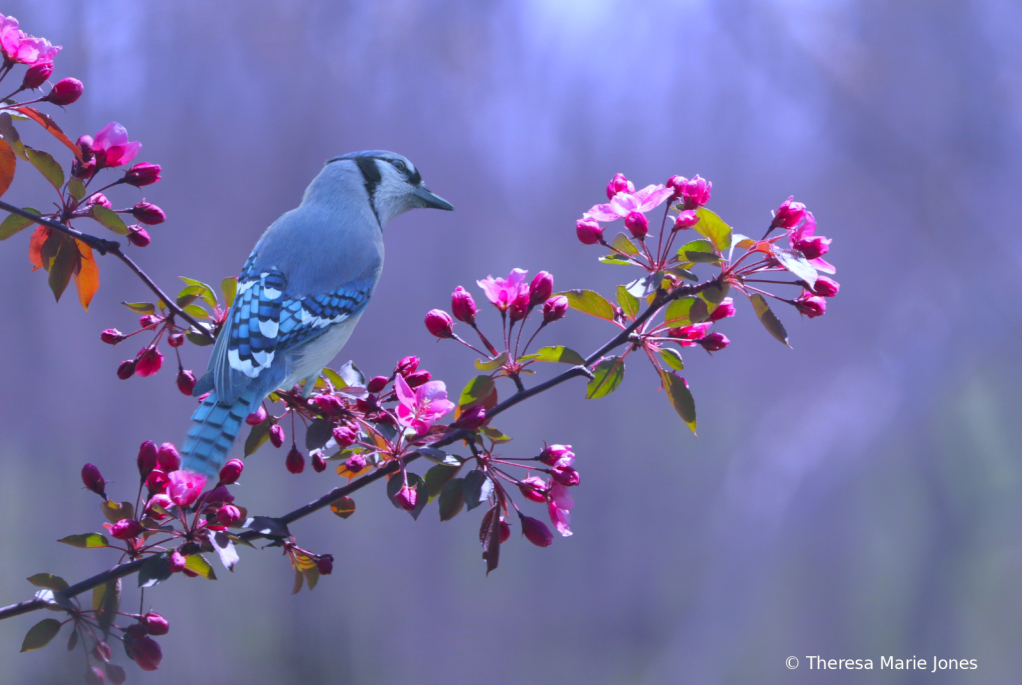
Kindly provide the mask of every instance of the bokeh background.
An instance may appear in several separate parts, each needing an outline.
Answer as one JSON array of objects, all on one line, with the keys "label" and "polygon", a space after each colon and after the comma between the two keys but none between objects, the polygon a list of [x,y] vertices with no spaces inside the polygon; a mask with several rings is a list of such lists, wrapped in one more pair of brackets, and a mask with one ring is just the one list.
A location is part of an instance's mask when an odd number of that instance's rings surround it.
[{"label": "bokeh background", "polygon": [[[789,193],[810,205],[832,245],[842,289],[824,318],[808,321],[782,309],[795,349],[787,350],[768,337],[742,301],[739,316],[719,326],[734,343],[715,357],[689,351],[687,375],[698,400],[701,430],[694,440],[666,403],[648,366],[630,365],[622,389],[607,399],[583,402],[581,383],[556,389],[500,419],[514,453],[533,453],[544,439],[574,445],[582,475],[571,537],[539,550],[513,535],[496,572],[485,578],[476,535],[480,509],[441,525],[433,505],[417,523],[388,504],[380,487],[359,493],[353,519],[321,514],[293,527],[306,547],[336,554],[336,571],[313,592],[290,596],[292,571],[275,550],[245,552],[239,571],[215,582],[174,579],[146,597],[171,623],[160,671],[143,676],[129,663],[131,683],[307,683],[1009,683],[1022,679],[1022,466],[1019,452],[1020,216],[1022,100],[1022,8],[1012,0],[601,0],[140,2],[6,2],[26,30],[64,45],[55,76],[81,77],[87,93],[59,119],[73,138],[117,119],[145,146],[139,159],[163,164],[165,180],[144,193],[170,215],[138,261],[168,289],[179,274],[214,282],[236,273],[263,228],[294,204],[327,157],[362,148],[392,149],[406,154],[457,212],[412,212],[387,227],[387,265],[376,297],[342,356],[377,374],[411,352],[455,390],[473,375],[470,356],[452,344],[435,344],[420,322],[427,309],[448,306],[451,289],[515,267],[554,272],[557,286],[609,290],[626,276],[575,241],[573,224],[618,170],[642,184],[698,173],[714,182],[711,207],[739,230],[755,234]],[[136,350],[101,345],[101,328],[134,326],[120,302],[148,295],[118,264],[101,260],[102,287],[88,315],[70,293],[56,306],[41,274],[29,274],[26,233],[0,245],[2,392],[0,399],[0,604],[31,596],[25,577],[44,570],[77,580],[109,566],[112,556],[57,545],[57,537],[99,528],[96,497],[80,490],[80,464],[93,461],[126,497],[140,441],[179,441],[194,403],[177,392],[169,369],[150,379],[116,380],[114,369]],[[241,493],[264,514],[280,514],[336,485],[336,475],[286,474],[282,453],[267,447],[249,460]],[[43,653],[16,653],[36,615],[0,622],[0,660],[4,683],[78,683],[84,667],[57,642]],[[962,673],[808,671],[807,654],[835,658],[976,658],[980,669]],[[574,314],[544,337],[588,352],[609,335],[600,322]],[[25,171],[5,199],[48,203],[40,181]],[[187,365],[204,368],[207,350],[186,348]],[[789,654],[803,661],[797,672],[784,667]]]}]

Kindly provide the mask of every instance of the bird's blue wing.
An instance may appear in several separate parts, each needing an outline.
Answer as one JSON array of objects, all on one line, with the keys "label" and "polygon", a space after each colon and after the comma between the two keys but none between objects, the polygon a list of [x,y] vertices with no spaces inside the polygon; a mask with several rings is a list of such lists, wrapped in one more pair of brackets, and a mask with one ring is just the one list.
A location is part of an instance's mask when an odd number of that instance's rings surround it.
[{"label": "bird's blue wing", "polygon": [[375,281],[372,277],[351,282],[328,293],[308,296],[298,299],[290,299],[285,302],[281,311],[277,344],[278,353],[310,341],[323,333],[333,325],[340,323],[360,313],[366,306],[372,293]]}]

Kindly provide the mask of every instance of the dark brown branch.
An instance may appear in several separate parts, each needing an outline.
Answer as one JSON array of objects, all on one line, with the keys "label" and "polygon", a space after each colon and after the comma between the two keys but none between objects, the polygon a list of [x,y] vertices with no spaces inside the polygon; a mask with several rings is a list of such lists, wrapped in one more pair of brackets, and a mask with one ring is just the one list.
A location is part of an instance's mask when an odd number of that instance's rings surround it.
[{"label": "dark brown branch", "polygon": [[34,222],[73,237],[103,255],[109,254],[118,258],[142,280],[145,284],[167,307],[175,315],[186,321],[194,327],[198,333],[213,341],[214,337],[211,331],[181,309],[172,298],[165,294],[137,264],[122,252],[120,243],[81,232],[64,224],[43,217],[0,200],[0,208],[17,215],[30,219]]},{"label": "dark brown branch", "polygon": [[[576,366],[538,385],[518,392],[494,407],[486,416],[492,418],[523,401],[578,376],[593,376],[587,368],[611,350],[628,342],[634,332],[671,301],[696,294],[720,282],[720,276],[697,285],[677,287],[669,293],[659,290],[650,306],[630,325],[586,358],[585,365]],[[326,507],[342,497],[349,495],[397,471],[400,465],[396,460],[374,472],[341,487],[335,488],[313,501],[278,518],[283,524],[289,524]],[[144,558],[116,566],[102,573],[80,582],[61,592],[64,597],[70,598],[110,581],[136,573],[144,562]],[[0,620],[37,610],[47,606],[43,600],[36,599],[0,608]],[[468,431],[456,429],[430,446],[436,448],[443,447],[470,436]],[[249,530],[238,537],[247,542],[266,537],[258,532]],[[422,455],[414,453],[402,458],[405,465],[416,460]]]}]

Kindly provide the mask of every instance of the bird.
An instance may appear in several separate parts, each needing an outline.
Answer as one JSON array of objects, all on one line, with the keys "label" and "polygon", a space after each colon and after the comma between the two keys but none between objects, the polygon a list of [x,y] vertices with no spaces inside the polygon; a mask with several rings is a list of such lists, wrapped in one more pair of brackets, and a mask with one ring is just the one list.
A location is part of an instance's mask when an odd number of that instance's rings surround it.
[{"label": "bird", "polygon": [[345,345],[369,301],[381,275],[384,258],[383,229],[394,217],[415,208],[455,209],[450,203],[428,190],[415,166],[401,154],[379,150],[366,150],[331,158],[306,189],[300,205],[272,223],[256,244],[240,272],[235,300],[214,344],[206,373],[197,383],[192,394],[198,398],[208,393],[194,412],[181,453],[181,468],[208,477],[218,475],[246,417],[257,410],[267,395],[278,389],[289,390],[303,381],[302,397],[308,398],[321,371]]}]

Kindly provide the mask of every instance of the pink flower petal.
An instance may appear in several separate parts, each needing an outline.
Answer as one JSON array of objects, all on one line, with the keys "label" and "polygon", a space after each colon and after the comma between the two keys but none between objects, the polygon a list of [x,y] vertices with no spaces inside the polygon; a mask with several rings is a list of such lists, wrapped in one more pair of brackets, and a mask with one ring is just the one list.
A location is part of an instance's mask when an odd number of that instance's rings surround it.
[{"label": "pink flower petal", "polygon": [[553,524],[556,529],[561,535],[566,537],[572,535],[570,528],[570,515],[568,511],[559,508],[552,502],[548,502],[548,513]]},{"label": "pink flower petal", "polygon": [[574,501],[571,496],[569,488],[553,479],[551,487],[551,500],[556,507],[563,510],[570,510],[574,505]]},{"label": "pink flower petal", "polygon": [[417,404],[417,398],[415,392],[409,387],[405,379],[401,374],[397,374],[395,381],[395,388],[398,399],[401,405],[411,409]]},{"label": "pink flower petal", "polygon": [[615,221],[625,215],[620,213],[610,204],[602,204],[594,206],[585,213],[584,217],[592,218],[598,221],[607,222]]},{"label": "pink flower petal", "polygon": [[657,186],[651,185],[639,191],[635,195],[642,201],[637,211],[644,212],[648,212],[661,204],[673,195],[673,189],[658,185]]}]

